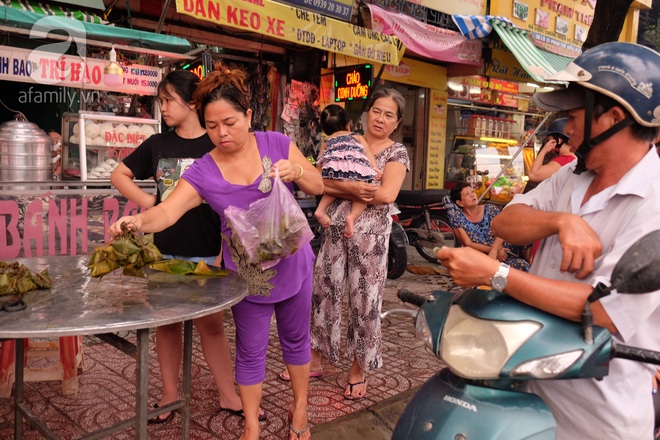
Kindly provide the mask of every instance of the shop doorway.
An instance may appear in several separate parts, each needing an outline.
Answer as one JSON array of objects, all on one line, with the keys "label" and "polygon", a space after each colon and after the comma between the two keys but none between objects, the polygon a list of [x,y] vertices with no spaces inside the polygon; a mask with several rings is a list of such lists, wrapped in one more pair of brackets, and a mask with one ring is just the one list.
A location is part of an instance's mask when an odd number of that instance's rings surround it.
[{"label": "shop doorway", "polygon": [[401,126],[393,137],[395,141],[403,143],[406,147],[410,161],[410,170],[406,175],[402,187],[405,190],[420,190],[424,189],[424,182],[426,169],[425,153],[425,149],[427,134],[426,111],[427,105],[427,89],[414,86],[386,81],[385,87],[391,87],[397,90],[403,95],[406,100],[406,108]]},{"label": "shop doorway", "polygon": [[[406,101],[406,110],[403,115],[403,120],[399,129],[393,134],[392,139],[405,145],[411,162],[410,172],[407,173],[402,186],[403,190],[423,190],[426,170],[425,163],[427,132],[427,88],[386,81],[377,88],[394,88],[402,94]],[[347,101],[346,108],[352,121],[356,121],[354,128],[355,132],[364,133],[363,124],[365,124],[366,113],[360,113],[366,110],[366,101]]]}]

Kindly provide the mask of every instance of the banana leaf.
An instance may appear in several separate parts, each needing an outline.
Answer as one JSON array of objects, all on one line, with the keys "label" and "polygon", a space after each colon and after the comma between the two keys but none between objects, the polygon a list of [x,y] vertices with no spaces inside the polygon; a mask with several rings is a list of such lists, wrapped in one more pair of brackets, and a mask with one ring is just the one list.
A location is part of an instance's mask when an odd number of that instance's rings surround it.
[{"label": "banana leaf", "polygon": [[36,274],[33,274],[32,278],[35,283],[39,289],[50,289],[52,286],[52,281],[49,275],[48,269],[46,269],[41,272]]},{"label": "banana leaf", "polygon": [[211,269],[203,260],[196,264],[193,261],[185,260],[169,259],[171,260],[163,260],[150,264],[148,267],[154,270],[161,271],[167,273],[179,275],[186,275],[191,274],[209,276],[225,276],[229,274],[229,271],[221,269]]}]

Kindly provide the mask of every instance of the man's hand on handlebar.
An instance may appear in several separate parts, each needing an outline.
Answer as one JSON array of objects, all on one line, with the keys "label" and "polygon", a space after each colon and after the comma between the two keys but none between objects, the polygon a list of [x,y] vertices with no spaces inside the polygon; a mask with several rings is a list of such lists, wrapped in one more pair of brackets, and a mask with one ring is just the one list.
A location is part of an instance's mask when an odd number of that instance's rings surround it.
[{"label": "man's hand on handlebar", "polygon": [[500,264],[498,260],[492,258],[487,255],[472,248],[467,247],[455,248],[441,247],[436,254],[442,265],[446,267],[455,283],[463,287],[475,287],[481,285],[490,285],[490,278],[497,270]]}]

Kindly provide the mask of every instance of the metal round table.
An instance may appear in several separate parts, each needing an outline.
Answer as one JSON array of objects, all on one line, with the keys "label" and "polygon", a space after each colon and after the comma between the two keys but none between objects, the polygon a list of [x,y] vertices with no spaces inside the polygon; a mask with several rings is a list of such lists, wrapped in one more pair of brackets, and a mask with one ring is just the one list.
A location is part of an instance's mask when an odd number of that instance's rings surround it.
[{"label": "metal round table", "polygon": [[[16,339],[15,440],[23,437],[23,418],[27,418],[47,438],[59,438],[25,406],[23,400],[23,363],[24,345],[18,341],[24,338],[37,338],[82,335],[94,335],[135,356],[137,360],[136,383],[136,416],[111,427],[89,434],[81,438],[100,438],[134,425],[137,439],[147,439],[147,419],[181,407],[184,438],[188,438],[190,418],[190,385],[192,350],[192,320],[227,309],[244,298],[247,293],[247,282],[233,272],[226,276],[173,275],[147,269],[144,277],[123,276],[120,269],[100,279],[92,278],[87,263],[90,256],[50,256],[18,259],[34,273],[47,269],[53,282],[51,290],[38,290],[27,293],[23,299],[27,305],[26,310],[14,312],[0,311],[0,339]],[[149,328],[184,321],[183,389],[182,400],[149,412],[147,403],[148,347]],[[113,333],[132,330],[137,331],[137,348]]]}]

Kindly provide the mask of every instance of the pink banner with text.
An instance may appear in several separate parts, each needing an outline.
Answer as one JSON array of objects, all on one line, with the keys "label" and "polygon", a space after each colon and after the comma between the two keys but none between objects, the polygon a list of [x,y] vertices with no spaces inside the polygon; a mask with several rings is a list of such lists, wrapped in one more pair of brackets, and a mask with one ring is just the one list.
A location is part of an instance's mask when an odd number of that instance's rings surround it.
[{"label": "pink banner with text", "polygon": [[406,49],[422,56],[436,60],[477,66],[481,64],[482,45],[480,40],[470,40],[456,32],[423,23],[409,16],[395,12],[390,12],[371,4],[367,4],[372,14],[372,30],[388,35],[395,35],[405,44]]}]

